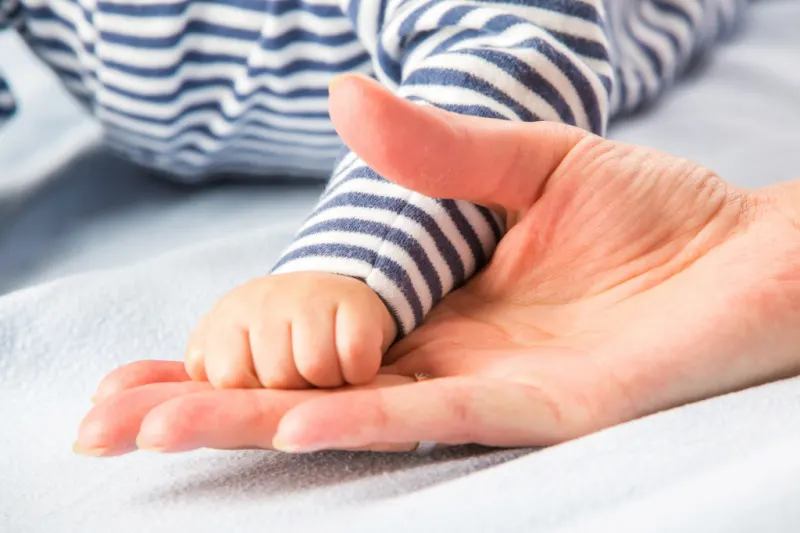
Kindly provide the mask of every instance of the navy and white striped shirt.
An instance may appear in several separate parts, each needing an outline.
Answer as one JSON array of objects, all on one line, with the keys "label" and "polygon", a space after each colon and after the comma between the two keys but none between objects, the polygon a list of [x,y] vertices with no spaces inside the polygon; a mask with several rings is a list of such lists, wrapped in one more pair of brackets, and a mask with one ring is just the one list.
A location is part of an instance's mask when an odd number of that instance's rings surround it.
[{"label": "navy and white striped shirt", "polygon": [[[52,67],[69,90],[103,123],[108,145],[135,162],[186,180],[199,181],[218,172],[319,177],[334,173],[321,201],[273,271],[284,272],[308,270],[338,273],[362,279],[384,299],[404,334],[413,329],[439,300],[485,265],[504,231],[502,221],[490,211],[465,202],[435,200],[401,188],[382,179],[341,146],[327,114],[327,84],[340,72],[359,72],[372,75],[405,98],[459,113],[515,121],[559,120],[602,135],[611,116],[632,111],[657,96],[702,51],[734,27],[747,0],[297,0],[0,0],[0,28],[15,28],[37,54]],[[0,76],[0,122],[14,113],[12,91]]]}]

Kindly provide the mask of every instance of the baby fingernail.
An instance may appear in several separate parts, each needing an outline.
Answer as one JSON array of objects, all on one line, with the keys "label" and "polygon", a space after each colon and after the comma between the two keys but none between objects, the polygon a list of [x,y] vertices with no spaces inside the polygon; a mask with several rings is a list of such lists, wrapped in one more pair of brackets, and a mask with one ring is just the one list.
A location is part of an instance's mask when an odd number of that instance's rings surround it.
[{"label": "baby fingernail", "polygon": [[285,442],[277,438],[275,438],[272,443],[272,445],[275,450],[287,453],[297,453],[301,451],[300,448],[287,442]]},{"label": "baby fingernail", "polygon": [[146,451],[158,453],[162,453],[166,451],[166,447],[165,446],[147,442],[137,437],[136,444],[137,448],[142,451]]},{"label": "baby fingernail", "polygon": [[161,447],[149,445],[139,445],[138,448],[141,451],[146,451],[156,453],[164,453],[168,450],[164,447]]},{"label": "baby fingernail", "polygon": [[301,445],[283,440],[279,438],[275,438],[272,444],[274,449],[286,453],[292,453],[296,454],[301,453],[310,453],[327,449],[327,446],[317,444],[315,445]]}]

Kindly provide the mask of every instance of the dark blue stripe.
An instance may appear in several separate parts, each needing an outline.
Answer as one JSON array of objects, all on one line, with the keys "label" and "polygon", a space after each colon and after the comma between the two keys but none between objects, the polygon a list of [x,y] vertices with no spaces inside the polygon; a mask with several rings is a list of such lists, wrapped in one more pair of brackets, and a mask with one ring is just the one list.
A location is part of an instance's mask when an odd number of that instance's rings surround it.
[{"label": "dark blue stripe", "polygon": [[450,27],[455,26],[460,23],[463,18],[474,9],[474,6],[469,6],[459,5],[450,9],[444,14],[442,16],[440,20],[441,26],[446,27]]},{"label": "dark blue stripe", "polygon": [[[154,141],[160,143],[168,144],[172,142],[177,142],[171,146],[172,150],[179,150],[189,144],[194,145],[195,141],[190,138],[183,142],[179,142],[188,134],[199,134],[213,141],[221,141],[225,144],[214,150],[214,153],[219,153],[226,146],[234,145],[238,142],[247,141],[258,143],[263,151],[278,155],[283,154],[287,157],[310,157],[309,153],[315,150],[337,150],[341,143],[334,141],[325,145],[310,145],[302,142],[269,139],[252,133],[241,133],[220,137],[209,131],[208,125],[197,125],[184,128],[168,138],[160,137],[141,133],[125,128],[121,128],[129,132],[129,137],[148,142]],[[285,150],[289,148],[306,148],[305,152],[301,154]],[[202,153],[209,153],[203,149]]]},{"label": "dark blue stripe", "polygon": [[426,284],[430,289],[434,304],[442,298],[442,285],[435,268],[419,242],[410,235],[399,229],[382,223],[369,220],[350,218],[325,221],[315,224],[305,229],[296,236],[296,241],[306,236],[333,231],[356,233],[373,236],[396,245],[406,251],[418,267]]},{"label": "dark blue stripe", "polygon": [[[308,155],[288,154],[283,150],[273,150],[261,139],[248,135],[241,135],[231,138],[231,143],[223,145],[211,152],[201,148],[195,141],[187,140],[176,143],[172,150],[166,156],[173,158],[185,153],[189,153],[206,157],[213,155],[248,154],[258,157],[265,156],[271,156],[288,160],[294,160],[301,159],[305,161],[330,161],[333,157],[316,157]],[[148,137],[124,127],[115,125],[111,130],[127,137],[134,141],[138,139],[163,142],[162,140]],[[236,145],[236,141],[255,140],[264,145],[257,148],[249,148]],[[163,155],[161,151],[155,152],[147,147],[137,147],[140,152],[154,158]],[[208,162],[209,165],[213,166],[213,162]]]},{"label": "dark blue stripe", "polygon": [[539,119],[524,106],[490,83],[469,73],[458,70],[453,70],[440,68],[424,67],[413,72],[404,82],[405,87],[419,85],[423,86],[438,85],[444,87],[466,87],[495,101],[503,104],[512,110],[522,121],[531,122]]},{"label": "dark blue stripe", "polygon": [[[443,232],[434,218],[426,212],[404,200],[364,193],[347,192],[337,195],[319,205],[314,212],[315,214],[334,207],[359,207],[384,210],[408,217],[420,225],[431,237],[440,253],[444,257],[455,283],[460,284],[465,278],[465,268],[456,249]],[[368,171],[377,176],[372,170]],[[386,182],[381,177],[381,181]]]},{"label": "dark blue stripe", "polygon": [[[218,0],[189,0],[179,3],[169,3],[145,4],[134,0],[129,3],[105,2],[101,0],[97,4],[97,13],[124,15],[134,17],[159,17],[180,16],[184,15],[191,5],[196,4],[220,5]],[[323,5],[307,4],[302,2],[290,1],[259,0],[226,0],[225,5],[239,9],[252,11],[258,14],[269,13],[275,16],[280,16],[295,11],[300,7],[305,12],[311,13],[321,18],[340,18],[343,14],[337,5],[329,6]]]},{"label": "dark blue stripe", "polygon": [[530,7],[535,7],[561,14],[568,15],[598,24],[601,20],[600,13],[590,4],[573,0],[483,0],[482,3],[508,4],[519,5]]},{"label": "dark blue stripe", "polygon": [[[377,27],[379,32],[383,30],[386,14],[388,0],[379,0],[380,4],[378,10],[379,15],[378,16]],[[352,16],[350,20],[356,20]]]},{"label": "dark blue stripe", "polygon": [[[148,123],[161,126],[171,126],[196,113],[209,111],[224,119],[227,123],[239,127],[249,125],[278,133],[295,134],[313,137],[328,137],[332,139],[338,139],[335,130],[331,129],[326,131],[310,130],[299,128],[292,128],[271,124],[267,121],[254,118],[241,118],[237,116],[229,116],[223,111],[220,103],[216,101],[207,101],[182,108],[178,114],[165,118],[153,117],[123,110],[109,104],[97,104],[101,107],[121,116]],[[243,116],[248,117],[248,114],[256,110],[270,112],[266,107],[259,105],[251,105]],[[175,135],[179,135],[192,131],[196,131],[197,125],[188,125],[178,130]],[[225,134],[221,137],[209,130],[210,126],[205,123],[202,127],[207,129],[209,135],[216,139],[229,138],[229,134]],[[281,142],[289,146],[296,142],[302,145],[303,141],[286,140]],[[311,143],[307,146],[326,146],[323,144]],[[341,145],[338,141],[335,145]],[[319,118],[326,118],[326,115]]]},{"label": "dark blue stripe", "polygon": [[[199,52],[187,52],[184,57],[175,64],[164,67],[143,67],[128,65],[112,61],[104,61],[104,65],[108,68],[142,77],[157,78],[173,78],[177,75],[189,64],[205,64],[224,63],[242,65],[246,64],[246,58],[219,54],[212,55]],[[248,67],[248,74],[252,77],[267,75],[279,77],[285,77],[302,72],[321,72],[340,73],[352,71],[370,61],[370,57],[365,51],[350,58],[337,62],[328,62],[304,59],[296,60],[279,67]]]},{"label": "dark blue stripe", "polygon": [[645,85],[641,73],[638,71],[632,71],[634,77],[638,83],[637,84],[638,89],[634,92],[632,88],[628,85],[626,92],[626,96],[634,95],[632,99],[633,103],[632,107],[626,109],[627,113],[633,113],[640,107],[645,99]]},{"label": "dark blue stripe", "polygon": [[692,33],[696,32],[691,16],[686,12],[680,9],[676,6],[668,2],[661,0],[650,0],[653,6],[662,12],[674,15],[684,20],[691,29]]},{"label": "dark blue stripe", "polygon": [[315,245],[299,248],[287,254],[273,267],[273,271],[291,261],[307,257],[314,257],[318,258],[329,257],[353,259],[365,262],[388,277],[400,290],[412,308],[415,324],[419,324],[423,318],[423,309],[418,296],[413,289],[410,278],[402,266],[390,259],[379,255],[375,251],[357,246],[329,243]]},{"label": "dark blue stripe", "polygon": [[599,99],[591,84],[583,74],[566,55],[557,50],[544,40],[539,38],[533,38],[520,43],[513,48],[525,49],[533,47],[545,56],[562,71],[576,90],[588,117],[591,131],[598,134],[605,129],[601,112]]},{"label": "dark blue stripe", "polygon": [[[353,169],[348,172],[346,177],[340,178],[336,175],[335,185],[328,187],[323,194],[321,201],[333,197],[340,188],[351,179],[364,179],[377,182],[386,183],[387,181],[372,170],[364,166],[357,166],[357,168]],[[354,163],[355,165],[359,165],[359,163]]]},{"label": "dark blue stripe", "polygon": [[440,204],[453,222],[462,238],[467,244],[469,248],[476,265],[476,270],[481,269],[485,264],[487,260],[480,240],[474,229],[459,208],[457,202],[453,200],[438,200]]},{"label": "dark blue stripe", "polygon": [[[78,35],[75,25],[70,21],[60,17],[47,6],[42,8],[26,8],[26,17],[31,20],[54,22],[68,29],[73,35]],[[40,46],[67,51],[73,54],[76,53],[70,46],[56,39],[48,38],[43,38],[26,31],[24,37],[35,47]],[[83,50],[91,56],[95,56],[95,48],[94,44],[85,42],[81,39],[78,39]],[[56,45],[57,42],[61,45]]]},{"label": "dark blue stripe", "polygon": [[629,37],[637,46],[642,53],[643,53],[655,72],[656,76],[659,80],[663,78],[663,65],[654,50],[647,44],[636,36],[633,31],[631,17],[626,17],[624,25],[626,31]]},{"label": "dark blue stripe", "polygon": [[[409,40],[413,37],[414,28],[419,18],[432,7],[434,6],[436,2],[427,2],[416,9],[401,22],[399,29],[399,46],[402,51],[407,45]],[[379,41],[377,49],[377,62],[381,70],[395,83],[399,84],[402,80],[402,65],[393,59]],[[358,21],[353,21],[355,26]]]},{"label": "dark blue stripe", "polygon": [[[181,157],[189,154],[198,156],[215,158],[199,167],[187,161],[183,161],[184,166],[197,170],[201,170],[203,174],[211,174],[215,168],[222,167],[227,168],[234,164],[230,159],[235,159],[238,167],[251,168],[259,175],[276,175],[275,169],[265,168],[259,158],[269,157],[288,162],[278,168],[296,168],[301,169],[316,168],[320,166],[330,167],[330,162],[333,158],[307,156],[303,155],[288,155],[282,151],[272,151],[266,148],[248,148],[231,144],[226,145],[210,154],[192,142],[182,142],[176,149],[168,154],[174,165]],[[162,153],[139,147],[140,153],[150,158],[154,162],[156,158],[162,159]],[[296,164],[300,161],[304,162],[303,166]],[[220,158],[229,160],[220,162]],[[311,166],[305,163],[314,163]]]},{"label": "dark blue stripe", "polygon": [[604,87],[606,91],[606,94],[610,96],[614,87],[614,81],[606,75],[602,75],[598,74],[598,77]]},{"label": "dark blue stripe", "polygon": [[[597,10],[591,5],[587,3],[570,0],[481,0],[481,6],[470,7],[475,9],[489,5],[496,4],[500,10],[506,5],[519,5],[527,7],[535,7],[557,13],[571,16],[595,23],[600,22],[601,18]],[[429,0],[429,3],[434,5],[447,0]]]},{"label": "dark blue stripe", "polygon": [[572,125],[576,125],[576,120],[572,110],[559,91],[546,79],[524,62],[518,59],[515,55],[505,51],[486,49],[466,50],[460,54],[475,56],[493,64],[508,74],[530,90],[538,95],[554,108],[563,122]]},{"label": "dark blue stripe", "polygon": [[605,44],[592,40],[574,36],[552,30],[548,32],[576,53],[588,57],[602,61],[609,61],[608,51]]},{"label": "dark blue stripe", "polygon": [[[149,95],[132,92],[110,83],[104,84],[104,89],[127,97],[145,102],[158,103],[175,103],[182,95],[214,87],[223,87],[231,90],[231,97],[235,98],[237,102],[243,103],[257,95],[265,95],[279,97],[288,99],[309,97],[328,98],[328,88],[303,88],[282,92],[276,91],[264,86],[259,87],[251,93],[244,95],[236,93],[233,80],[226,78],[196,78],[184,79],[173,92],[156,95]],[[300,113],[281,113],[287,116],[304,116]]]},{"label": "dark blue stripe", "polygon": [[348,6],[347,15],[351,22],[353,27],[357,28],[358,19],[361,5],[361,1],[351,0]]},{"label": "dark blue stripe", "polygon": [[671,33],[664,29],[654,25],[644,17],[642,16],[638,18],[642,25],[649,29],[653,32],[658,34],[664,37],[669,41],[673,51],[674,51],[676,59],[680,57],[680,53],[681,49],[680,44],[677,38]]},{"label": "dark blue stripe", "polygon": [[348,32],[335,35],[321,35],[312,31],[296,28],[274,37],[264,37],[259,30],[254,31],[198,20],[190,20],[186,25],[174,34],[160,37],[146,37],[120,33],[101,32],[100,37],[104,42],[124,45],[139,49],[173,49],[187,38],[193,35],[222,37],[246,41],[265,50],[279,51],[288,46],[298,43],[315,43],[329,46],[333,48],[353,43],[356,39],[352,32]]},{"label": "dark blue stripe", "polygon": [[462,40],[474,39],[486,35],[486,32],[480,30],[470,29],[465,29],[443,41],[429,54],[432,56],[449,52],[454,46],[459,44]]},{"label": "dark blue stripe", "polygon": [[[451,112],[470,116],[503,120],[508,120],[508,117],[504,116],[485,106],[479,105],[445,104],[438,103],[435,106],[440,109]],[[427,102],[425,100],[419,97],[408,97],[407,99],[411,101]]]},{"label": "dark blue stripe", "polygon": [[476,206],[478,210],[481,215],[485,220],[487,224],[490,228],[493,234],[495,246],[502,238],[504,233],[504,229],[500,225],[490,209],[480,206]]},{"label": "dark blue stripe", "polygon": [[84,85],[84,78],[80,73],[76,72],[60,67],[51,64],[50,69],[64,82],[70,81],[75,82],[80,85]]},{"label": "dark blue stripe", "polygon": [[22,2],[18,2],[13,4],[9,2],[0,3],[0,31],[8,27],[13,27],[19,22],[23,15]]}]

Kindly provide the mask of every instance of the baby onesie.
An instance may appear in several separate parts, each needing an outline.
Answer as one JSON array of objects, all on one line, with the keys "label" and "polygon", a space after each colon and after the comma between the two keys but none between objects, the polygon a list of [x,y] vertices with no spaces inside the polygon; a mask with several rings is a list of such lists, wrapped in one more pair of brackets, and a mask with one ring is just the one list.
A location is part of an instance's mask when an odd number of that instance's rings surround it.
[{"label": "baby onesie", "polygon": [[[747,0],[295,0],[0,0],[0,29],[13,28],[56,73],[66,87],[103,125],[107,144],[118,153],[139,164],[186,181],[200,181],[223,172],[261,176],[331,177],[319,203],[273,272],[317,271],[337,273],[364,280],[387,304],[403,335],[416,327],[435,304],[486,264],[504,231],[502,220],[489,210],[464,202],[429,198],[388,183],[340,144],[327,113],[328,84],[336,74],[353,71],[370,75],[406,99],[457,113],[515,121],[559,121],[603,135],[610,117],[633,111],[655,98],[706,48],[735,27]],[[13,91],[0,75],[0,123],[14,113]]]}]

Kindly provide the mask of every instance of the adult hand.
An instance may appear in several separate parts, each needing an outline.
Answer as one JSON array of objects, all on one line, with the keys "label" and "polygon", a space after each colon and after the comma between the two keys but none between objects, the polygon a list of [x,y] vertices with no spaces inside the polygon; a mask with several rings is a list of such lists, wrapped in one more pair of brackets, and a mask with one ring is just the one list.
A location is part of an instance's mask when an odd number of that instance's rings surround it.
[{"label": "adult hand", "polygon": [[[415,442],[474,443],[503,447],[550,445],[674,406],[800,373],[800,197],[796,182],[750,192],[729,185],[706,168],[656,151],[604,140],[571,127],[548,123],[522,124],[460,116],[404,102],[369,80],[348,75],[334,84],[331,93],[331,113],[341,137],[372,168],[390,180],[427,195],[475,202],[503,212],[511,228],[486,269],[435,307],[423,325],[392,348],[384,375],[369,387],[333,391],[211,390],[209,384],[190,382],[179,362],[139,362],[115,371],[100,385],[99,402],[80,428],[79,448],[94,455],[114,455],[142,447],[177,452],[200,447],[230,448],[255,447],[302,451],[325,449],[411,449]],[[410,376],[426,373],[433,378],[417,383]]]}]

